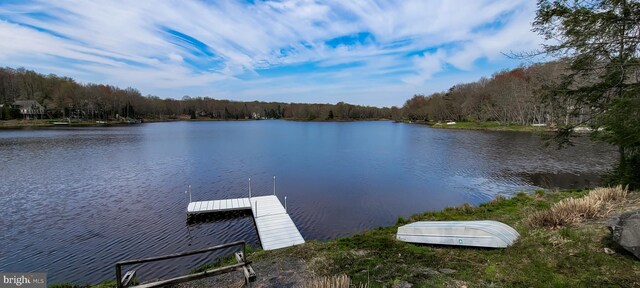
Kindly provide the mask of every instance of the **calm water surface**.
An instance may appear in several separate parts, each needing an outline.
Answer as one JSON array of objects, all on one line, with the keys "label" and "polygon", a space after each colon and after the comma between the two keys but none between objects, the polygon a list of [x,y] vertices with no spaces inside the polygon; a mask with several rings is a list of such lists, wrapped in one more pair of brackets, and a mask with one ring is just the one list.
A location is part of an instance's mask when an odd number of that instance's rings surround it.
[{"label": "calm water surface", "polygon": [[[593,185],[615,160],[616,154],[611,147],[579,138],[577,147],[560,151],[543,146],[539,136],[526,133],[492,132],[432,129],[427,127],[386,122],[320,123],[273,121],[246,122],[189,122],[155,123],[124,127],[0,131],[0,262],[0,271],[48,271],[50,283],[62,282],[91,283],[114,277],[113,264],[120,260],[147,257],[196,249],[244,239],[254,246],[260,245],[251,217],[224,219],[197,225],[187,225],[185,212],[187,201],[184,191],[192,184],[194,201],[247,196],[247,179],[251,176],[253,195],[272,194],[273,176],[277,176],[277,192],[282,201],[287,196],[288,210],[305,239],[325,240],[348,235],[370,228],[394,224],[397,217],[469,202],[477,205],[501,194],[533,189],[537,186],[576,187]],[[150,264],[137,267],[142,280],[180,274],[208,261],[205,256],[175,262]]]}]

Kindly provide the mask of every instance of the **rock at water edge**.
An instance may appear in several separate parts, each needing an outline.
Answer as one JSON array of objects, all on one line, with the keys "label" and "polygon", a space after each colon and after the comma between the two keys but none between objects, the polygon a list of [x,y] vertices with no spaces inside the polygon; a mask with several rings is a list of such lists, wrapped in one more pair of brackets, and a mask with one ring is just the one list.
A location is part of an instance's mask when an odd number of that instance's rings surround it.
[{"label": "rock at water edge", "polygon": [[640,210],[620,214],[620,216],[616,216],[611,218],[607,221],[607,225],[610,229],[612,233],[612,237],[614,241],[640,259]]}]

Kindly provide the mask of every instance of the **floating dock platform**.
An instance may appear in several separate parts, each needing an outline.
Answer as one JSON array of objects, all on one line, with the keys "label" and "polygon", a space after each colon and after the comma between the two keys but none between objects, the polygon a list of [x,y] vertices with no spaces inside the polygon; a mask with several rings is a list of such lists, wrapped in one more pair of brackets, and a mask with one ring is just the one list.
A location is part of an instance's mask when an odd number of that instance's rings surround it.
[{"label": "floating dock platform", "polygon": [[257,229],[263,250],[272,250],[301,244],[305,242],[299,231],[288,214],[285,208],[275,195],[245,198],[225,199],[218,200],[200,201],[190,202],[187,207],[187,215],[211,213],[232,211],[251,210]]}]

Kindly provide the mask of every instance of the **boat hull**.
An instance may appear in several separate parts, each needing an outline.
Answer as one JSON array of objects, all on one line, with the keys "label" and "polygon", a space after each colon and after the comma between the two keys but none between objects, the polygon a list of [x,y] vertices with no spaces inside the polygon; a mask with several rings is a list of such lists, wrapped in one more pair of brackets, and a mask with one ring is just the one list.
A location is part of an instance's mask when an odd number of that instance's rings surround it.
[{"label": "boat hull", "polygon": [[517,231],[511,227],[503,223],[496,221],[487,220],[483,221],[426,221],[416,222],[402,226],[398,228],[397,239],[404,242],[443,245],[471,246],[476,247],[505,248],[511,245],[518,239],[519,235]]}]

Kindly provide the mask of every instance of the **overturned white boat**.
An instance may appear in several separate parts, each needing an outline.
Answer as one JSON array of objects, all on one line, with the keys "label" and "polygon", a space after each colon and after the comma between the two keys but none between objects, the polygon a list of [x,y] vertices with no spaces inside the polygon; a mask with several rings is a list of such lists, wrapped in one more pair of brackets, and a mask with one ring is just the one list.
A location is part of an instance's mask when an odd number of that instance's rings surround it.
[{"label": "overturned white boat", "polygon": [[426,221],[416,222],[399,227],[397,233],[397,239],[405,242],[431,244],[467,246],[499,248],[504,248],[513,244],[519,236],[518,232],[511,227],[501,222],[489,220],[481,221]]}]

